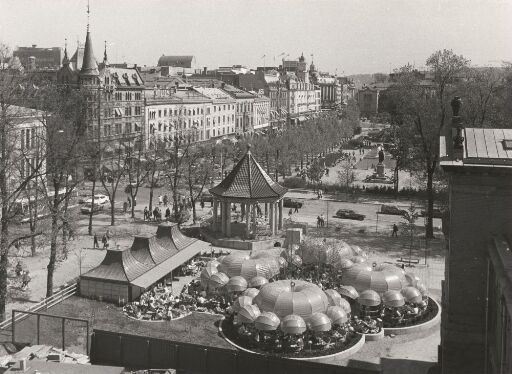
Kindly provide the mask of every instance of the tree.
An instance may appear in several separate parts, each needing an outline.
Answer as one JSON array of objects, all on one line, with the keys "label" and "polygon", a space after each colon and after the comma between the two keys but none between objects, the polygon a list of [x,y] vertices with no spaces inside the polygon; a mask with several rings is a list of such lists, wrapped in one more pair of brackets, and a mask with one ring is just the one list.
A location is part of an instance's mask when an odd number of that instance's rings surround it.
[{"label": "tree", "polygon": [[[10,57],[10,49],[5,45],[0,43],[0,207],[1,211],[0,224],[0,319],[5,320],[5,309],[7,301],[7,277],[9,264],[8,259],[10,246],[18,240],[12,238],[9,228],[12,221],[20,213],[16,201],[29,184],[44,173],[44,157],[29,157],[29,147],[21,147],[21,133],[20,124],[24,121],[20,120],[25,117],[27,108],[23,108],[14,104],[22,104],[33,92],[27,78],[18,75],[6,67],[5,63]],[[29,167],[23,167],[21,174],[20,162],[24,162],[28,158],[33,159]],[[44,135],[37,132],[33,135],[39,137]],[[36,115],[29,111],[30,116]]]},{"label": "tree", "polygon": [[112,157],[104,157],[101,167],[100,174],[100,180],[109,200],[110,204],[111,226],[115,226],[115,205],[116,197],[119,185],[120,182],[125,175],[127,170],[127,158],[122,148],[123,144],[119,144],[114,151]]},{"label": "tree", "polygon": [[153,209],[153,205],[154,189],[158,186],[163,175],[163,166],[165,158],[165,143],[155,138],[151,139],[149,149],[146,150],[145,159],[146,157],[146,169],[148,173],[147,178],[148,183],[149,187],[149,210],[151,213]]},{"label": "tree", "polygon": [[47,184],[43,184],[44,188],[44,194],[48,202],[51,222],[50,237],[50,252],[47,279],[47,298],[53,294],[53,277],[57,258],[58,234],[61,229],[67,230],[67,208],[70,195],[80,183],[77,171],[80,168],[84,152],[84,142],[85,126],[84,121],[86,109],[86,93],[81,90],[50,85],[44,91],[39,102],[40,107],[45,109],[44,121],[47,125],[46,129],[47,143]]},{"label": "tree", "polygon": [[404,234],[410,238],[409,254],[409,264],[411,264],[412,252],[414,244],[415,224],[419,216],[415,206],[411,202],[410,206],[401,217],[402,221],[400,225],[401,225],[401,230]]},{"label": "tree", "polygon": [[213,176],[213,164],[211,161],[211,151],[209,148],[198,145],[198,146],[188,148],[184,163],[184,178],[188,191],[192,207],[192,215],[193,221],[195,224],[197,219],[196,212],[196,200],[200,197],[205,186]]},{"label": "tree", "polygon": [[131,217],[135,218],[134,211],[136,203],[136,198],[139,188],[146,179],[148,175],[149,171],[147,167],[147,161],[143,157],[143,149],[142,140],[130,145],[127,157],[128,157],[127,164],[128,183],[127,189],[131,199]]},{"label": "tree", "polygon": [[350,156],[347,157],[341,160],[339,164],[342,170],[338,170],[338,181],[340,185],[344,185],[348,191],[349,188],[351,183],[355,180],[354,169],[354,163],[351,159]]},{"label": "tree", "polygon": [[446,124],[448,114],[447,110],[451,96],[455,91],[455,85],[460,79],[462,73],[470,62],[462,56],[456,55],[450,50],[436,51],[427,60],[426,64],[433,76],[432,84],[426,87],[421,85],[413,68],[409,65],[402,67],[399,71],[397,82],[392,88],[397,105],[397,113],[403,126],[409,126],[414,138],[412,143],[411,156],[414,160],[415,167],[425,175],[426,179],[427,203],[427,214],[426,235],[428,239],[433,237],[434,180],[434,176],[438,168],[439,156],[439,140],[442,130]]},{"label": "tree", "polygon": [[318,185],[320,184],[321,180],[321,179],[325,173],[325,169],[316,158],[311,164],[307,170],[307,177],[312,181]]}]

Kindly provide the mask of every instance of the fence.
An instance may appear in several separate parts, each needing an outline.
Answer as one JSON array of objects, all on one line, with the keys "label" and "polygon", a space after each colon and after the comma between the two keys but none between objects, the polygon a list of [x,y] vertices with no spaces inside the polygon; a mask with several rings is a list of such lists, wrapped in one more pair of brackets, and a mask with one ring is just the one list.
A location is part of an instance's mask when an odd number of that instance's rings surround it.
[{"label": "fence", "polygon": [[374,374],[376,371],[319,363],[303,360],[297,360],[250,353],[227,348],[211,347],[193,344],[118,333],[94,329],[91,344],[91,364],[139,368],[165,369],[172,368],[180,372],[199,374],[204,373],[211,373],[236,374],[240,373],[255,374],[345,374]]},{"label": "fence", "polygon": [[70,347],[72,352],[89,354],[89,339],[90,333],[88,320],[84,319],[35,312],[16,310],[12,310],[12,343],[35,344],[44,344],[62,348],[63,351]]},{"label": "fence", "polygon": [[[49,308],[74,295],[77,291],[77,282],[65,287],[56,292],[51,296],[44,299],[38,303],[26,310],[26,312],[38,312]],[[0,323],[0,330],[10,329],[13,323],[14,322],[18,322],[29,316],[19,313],[16,317],[14,312],[12,317],[7,319]]]}]

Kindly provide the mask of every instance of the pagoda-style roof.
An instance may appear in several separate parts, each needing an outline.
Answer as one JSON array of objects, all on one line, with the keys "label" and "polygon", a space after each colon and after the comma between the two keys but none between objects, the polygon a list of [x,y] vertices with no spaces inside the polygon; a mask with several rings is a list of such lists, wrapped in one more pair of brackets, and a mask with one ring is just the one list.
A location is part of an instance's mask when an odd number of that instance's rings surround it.
[{"label": "pagoda-style roof", "polygon": [[276,201],[285,195],[287,189],[271,179],[268,175],[251,154],[250,147],[247,152],[223,181],[219,184],[209,190],[212,195],[221,199],[228,200],[256,200],[260,202],[271,201]]}]

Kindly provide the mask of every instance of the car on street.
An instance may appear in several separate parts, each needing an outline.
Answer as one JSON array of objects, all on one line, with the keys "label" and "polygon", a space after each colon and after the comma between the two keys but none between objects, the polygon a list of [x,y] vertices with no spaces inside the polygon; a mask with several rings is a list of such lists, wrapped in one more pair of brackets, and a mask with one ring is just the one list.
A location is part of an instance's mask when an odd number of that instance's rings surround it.
[{"label": "car on street", "polygon": [[289,198],[284,198],[283,201],[283,207],[290,208],[302,208],[303,204],[301,201]]},{"label": "car on street", "polygon": [[[98,195],[94,195],[94,202],[95,204],[99,204],[101,205],[106,204],[109,202],[109,198],[105,195],[101,194],[96,194]],[[92,198],[90,198],[85,201],[86,204],[91,204],[92,202]]]},{"label": "car on street", "polygon": [[93,214],[98,212],[103,211],[104,205],[94,203],[94,208],[91,203],[87,203],[81,207],[80,210],[82,214],[90,214],[92,209]]},{"label": "car on street", "polygon": [[383,204],[381,207],[379,214],[398,215],[404,215],[407,211],[403,209],[401,209],[395,206],[391,205],[387,205]]},{"label": "car on street", "polygon": [[[434,208],[433,211],[433,218],[443,218],[443,216],[447,210],[445,209],[438,208]],[[420,215],[422,217],[426,217],[427,215],[427,214],[426,210],[421,210]]]},{"label": "car on street", "polygon": [[365,219],[365,215],[357,213],[355,211],[347,209],[341,209],[336,212],[336,217],[339,218],[358,220],[362,221]]}]

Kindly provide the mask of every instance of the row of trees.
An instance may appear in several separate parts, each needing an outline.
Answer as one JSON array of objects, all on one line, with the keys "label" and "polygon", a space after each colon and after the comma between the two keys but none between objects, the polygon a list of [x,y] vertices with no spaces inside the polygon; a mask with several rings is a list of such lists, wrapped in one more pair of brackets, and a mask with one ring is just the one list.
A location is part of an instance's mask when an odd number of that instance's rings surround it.
[{"label": "row of trees", "polygon": [[386,93],[386,113],[380,114],[389,120],[392,126],[382,141],[394,144],[390,152],[396,161],[395,174],[395,190],[398,190],[398,170],[410,170],[424,182],[427,195],[427,213],[426,238],[433,238],[433,223],[434,193],[437,185],[442,185],[444,179],[439,166],[439,142],[442,131],[451,119],[450,102],[454,96],[459,96],[466,103],[463,107],[462,115],[466,127],[494,127],[503,128],[510,127],[512,116],[510,105],[512,101],[512,77],[510,65],[506,65],[502,68],[472,68],[468,59],[449,50],[443,50],[434,52],[427,60],[426,65],[432,79],[427,81],[410,65],[405,65],[395,72],[396,79]]}]

